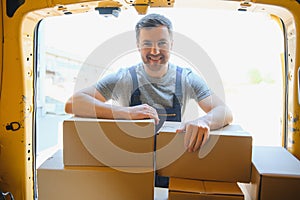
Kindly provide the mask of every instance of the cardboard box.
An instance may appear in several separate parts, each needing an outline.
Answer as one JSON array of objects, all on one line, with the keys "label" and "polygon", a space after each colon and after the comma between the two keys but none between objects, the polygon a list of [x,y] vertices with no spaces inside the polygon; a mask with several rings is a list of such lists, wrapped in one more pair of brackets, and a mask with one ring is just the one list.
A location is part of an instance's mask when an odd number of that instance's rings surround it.
[{"label": "cardboard box", "polygon": [[154,178],[153,168],[123,168],[123,171],[119,171],[108,167],[64,167],[62,157],[62,152],[60,151],[44,162],[37,170],[37,182],[38,200],[65,200],[69,199],[76,200],[90,199],[105,200],[153,200],[154,192]]},{"label": "cardboard box", "polygon": [[156,141],[157,145],[156,156],[156,169],[158,174],[162,176],[183,178],[218,181],[233,182],[250,182],[251,168],[252,142],[252,138],[250,134],[242,130],[241,127],[234,125],[230,125],[220,130],[215,131],[211,131],[208,142],[197,152],[187,152],[184,146],[184,133],[177,134],[173,131],[177,128],[172,127],[173,123],[170,123],[166,130],[162,129],[157,136]]},{"label": "cardboard box", "polygon": [[300,199],[300,161],[289,152],[282,147],[254,146],[253,150],[251,184],[243,184],[250,196],[252,200],[281,200],[285,199],[290,200],[296,200]]},{"label": "cardboard box", "polygon": [[170,177],[169,194],[169,200],[207,200],[244,200],[244,196],[242,192],[237,183],[220,182],[208,181],[195,180],[187,179],[174,178]]},{"label": "cardboard box", "polygon": [[137,167],[153,167],[154,134],[155,128],[154,120],[111,120],[99,119],[77,118],[71,118],[63,122],[63,132],[64,164],[67,166],[111,166],[115,167],[117,166],[124,167],[122,166]]}]

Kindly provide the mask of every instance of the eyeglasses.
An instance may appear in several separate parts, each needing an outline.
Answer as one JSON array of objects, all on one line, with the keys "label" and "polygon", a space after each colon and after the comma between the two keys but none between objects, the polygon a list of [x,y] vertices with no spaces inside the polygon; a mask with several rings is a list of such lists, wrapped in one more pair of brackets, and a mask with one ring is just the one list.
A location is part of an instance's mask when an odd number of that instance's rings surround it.
[{"label": "eyeglasses", "polygon": [[151,41],[145,41],[141,42],[141,47],[144,48],[154,48],[152,47],[157,46],[159,48],[165,49],[169,47],[170,43],[169,41],[165,40],[161,40],[157,42],[156,42],[156,46],[155,43],[155,42]]}]

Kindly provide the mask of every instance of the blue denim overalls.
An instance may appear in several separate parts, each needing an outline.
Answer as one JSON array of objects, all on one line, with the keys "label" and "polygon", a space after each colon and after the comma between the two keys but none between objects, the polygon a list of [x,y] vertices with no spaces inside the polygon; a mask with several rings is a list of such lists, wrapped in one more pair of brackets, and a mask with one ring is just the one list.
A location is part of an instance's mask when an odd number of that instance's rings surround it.
[{"label": "blue denim overalls", "polygon": [[[158,125],[156,127],[156,133],[162,125],[163,125],[164,121],[181,121],[181,107],[179,99],[182,99],[182,87],[181,82],[182,68],[178,67],[177,66],[176,72],[175,93],[174,95],[173,93],[173,107],[167,107],[164,109],[158,109],[156,108],[160,121]],[[132,106],[141,105],[142,103],[140,99],[140,91],[138,87],[138,82],[137,75],[135,70],[135,66],[129,68],[129,71],[131,75],[133,82],[133,94],[131,95],[131,99],[130,106]],[[159,176],[155,173],[155,186],[158,187],[163,187],[167,188],[169,183],[169,178],[167,177]]]}]

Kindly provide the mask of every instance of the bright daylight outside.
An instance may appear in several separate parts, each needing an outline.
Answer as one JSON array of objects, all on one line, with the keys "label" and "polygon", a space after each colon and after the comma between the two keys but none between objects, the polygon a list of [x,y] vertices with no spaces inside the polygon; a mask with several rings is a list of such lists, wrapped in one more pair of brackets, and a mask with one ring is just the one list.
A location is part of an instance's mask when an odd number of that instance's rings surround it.
[{"label": "bright daylight outside", "polygon": [[[234,124],[238,124],[253,135],[253,145],[281,145],[281,141],[282,91],[282,79],[281,58],[283,51],[283,35],[278,24],[268,14],[231,11],[192,9],[161,9],[149,9],[148,14],[153,12],[163,14],[172,20],[175,33],[174,45],[178,44],[177,49],[186,44],[190,50],[184,55],[174,51],[171,56],[171,62],[184,66],[190,67],[203,76],[209,85],[222,97],[232,110],[234,115]],[[122,67],[128,67],[141,61],[137,49],[126,49],[128,41],[122,40],[130,35],[135,46],[134,29],[135,24],[142,16],[132,11],[123,10],[118,17],[104,17],[95,12],[46,18],[40,24],[38,29],[37,88],[37,115],[36,126],[37,164],[39,164],[39,156],[55,148],[61,148],[62,120],[71,117],[64,112],[64,103],[72,93],[82,87],[93,83],[106,73],[116,70]],[[206,60],[200,61],[189,60],[190,55],[197,55],[198,51],[206,54]],[[183,119],[201,113],[192,108]],[[88,70],[91,78],[80,76]],[[94,57],[95,49],[102,54]],[[120,54],[120,49],[124,49]]]}]

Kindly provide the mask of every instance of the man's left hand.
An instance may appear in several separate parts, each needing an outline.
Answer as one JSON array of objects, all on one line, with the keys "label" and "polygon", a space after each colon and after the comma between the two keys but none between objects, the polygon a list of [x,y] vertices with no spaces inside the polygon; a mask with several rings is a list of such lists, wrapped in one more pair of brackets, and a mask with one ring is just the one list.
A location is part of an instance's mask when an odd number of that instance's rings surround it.
[{"label": "man's left hand", "polygon": [[190,121],[185,123],[183,127],[177,130],[177,133],[184,132],[185,132],[184,143],[185,147],[187,148],[188,152],[193,152],[197,151],[200,147],[204,145],[208,139],[209,135],[210,129],[207,123],[204,121],[197,119],[199,120]]}]

